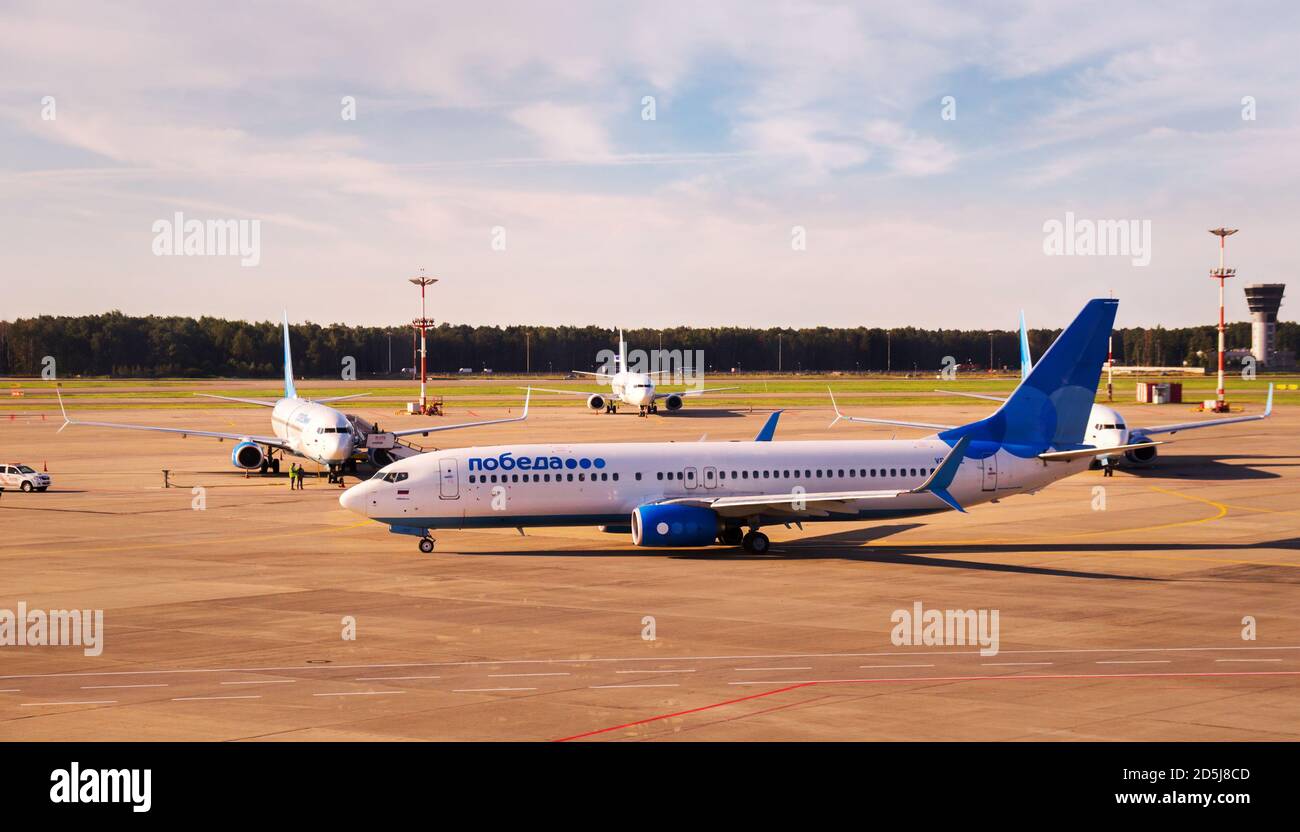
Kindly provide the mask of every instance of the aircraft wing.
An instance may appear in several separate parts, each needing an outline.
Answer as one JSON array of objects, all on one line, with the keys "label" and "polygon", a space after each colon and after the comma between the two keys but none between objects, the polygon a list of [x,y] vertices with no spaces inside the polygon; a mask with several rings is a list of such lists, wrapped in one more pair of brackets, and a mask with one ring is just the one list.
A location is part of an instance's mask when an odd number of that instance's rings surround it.
[{"label": "aircraft wing", "polygon": [[561,394],[579,395],[588,397],[592,395],[598,395],[605,396],[609,395],[609,391],[596,392],[576,390],[550,389],[545,388],[520,388],[534,391]]},{"label": "aircraft wing", "polygon": [[323,403],[350,400],[370,396],[370,393],[360,393],[356,394],[309,399],[311,401],[318,403]]},{"label": "aircraft wing", "polygon": [[949,395],[961,396],[971,398],[994,401],[1002,403],[1006,402],[1008,397],[970,392],[935,389],[934,392]]},{"label": "aircraft wing", "polygon": [[828,386],[828,390],[836,416],[830,425],[833,426],[841,420],[863,423],[876,424],[934,430],[948,430],[957,426],[914,422],[897,420],[892,420],[847,416],[840,412],[834,398],[833,393]]},{"label": "aircraft wing", "polygon": [[75,420],[71,419],[66,412],[60,391],[56,387],[56,392],[65,424],[59,428],[60,432],[69,425],[102,427],[116,429],[127,429],[170,433],[185,436],[198,436],[208,438],[229,439],[235,441],[250,441],[276,448],[291,449],[287,442],[279,437],[209,431],[193,429],[133,424]]},{"label": "aircraft wing", "polygon": [[1041,453],[1037,457],[1045,462],[1056,461],[1069,461],[1084,458],[1122,453],[1132,450],[1149,447],[1164,443],[1158,442],[1145,441],[1141,442],[1104,447],[1089,447],[1067,450]]},{"label": "aircraft wing", "polygon": [[608,381],[614,377],[606,373],[572,370],[570,372],[576,375],[580,375],[599,378]]},{"label": "aircraft wing", "polygon": [[792,518],[826,516],[836,512],[837,508],[847,512],[849,503],[865,500],[889,500],[908,494],[931,493],[948,506],[958,511],[965,512],[947,490],[962,462],[970,438],[962,437],[930,476],[918,488],[907,490],[875,490],[805,493],[784,492],[773,494],[691,497],[667,500],[662,504],[691,505],[710,508],[723,517],[734,518],[749,517],[757,514],[788,513]]},{"label": "aircraft wing", "polygon": [[1265,410],[1262,414],[1215,419],[1150,427],[1133,428],[1129,434],[1143,437],[1154,434],[1167,433],[1172,434],[1180,431],[1266,419],[1271,415],[1273,400],[1273,386],[1270,382]]},{"label": "aircraft wing", "polygon": [[530,387],[521,415],[514,417],[507,417],[467,423],[461,423],[449,425],[439,425],[385,432],[397,437],[408,436],[418,434],[426,436],[431,433],[457,429],[520,421],[527,420],[532,389]]},{"label": "aircraft wing", "polygon": [[723,391],[739,389],[738,386],[720,388],[696,389],[676,392],[656,393],[655,396],[656,401],[673,395],[682,396],[688,396],[701,395],[707,393],[714,393]]},{"label": "aircraft wing", "polygon": [[212,394],[195,393],[196,396],[256,405],[268,407],[275,407],[276,402],[264,400],[247,398],[225,396]]}]

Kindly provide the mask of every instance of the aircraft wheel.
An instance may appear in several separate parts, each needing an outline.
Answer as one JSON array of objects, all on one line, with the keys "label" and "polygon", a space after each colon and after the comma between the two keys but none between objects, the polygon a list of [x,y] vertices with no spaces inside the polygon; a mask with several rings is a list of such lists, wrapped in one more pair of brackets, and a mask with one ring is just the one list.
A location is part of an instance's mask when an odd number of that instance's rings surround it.
[{"label": "aircraft wheel", "polygon": [[742,529],[738,527],[729,527],[722,530],[718,535],[718,539],[721,544],[733,546],[741,545],[744,535]]},{"label": "aircraft wheel", "polygon": [[425,554],[433,553],[435,544],[433,539],[428,537],[420,539],[419,546],[419,550]]},{"label": "aircraft wheel", "polygon": [[763,533],[756,531],[752,531],[745,534],[742,539],[742,546],[746,551],[757,554],[763,554],[768,551],[770,544],[768,537]]},{"label": "aircraft wheel", "polygon": [[280,460],[276,459],[271,462],[271,470],[276,474],[280,474]]},{"label": "aircraft wheel", "polygon": [[25,493],[29,493],[33,490],[33,486],[31,482],[27,481],[23,481],[20,487],[20,490]]}]

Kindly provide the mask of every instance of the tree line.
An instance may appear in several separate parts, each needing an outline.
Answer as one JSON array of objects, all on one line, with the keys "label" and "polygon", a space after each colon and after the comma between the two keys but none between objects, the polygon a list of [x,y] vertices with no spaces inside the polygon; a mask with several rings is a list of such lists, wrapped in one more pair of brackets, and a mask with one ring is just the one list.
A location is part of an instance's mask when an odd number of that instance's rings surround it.
[{"label": "tree line", "polygon": [[[83,316],[41,316],[0,323],[0,375],[36,376],[53,356],[59,376],[162,377],[277,377],[281,374],[282,340],[280,323],[233,321],[210,317],[130,316],[115,311]],[[1017,368],[1020,360],[1016,331],[900,328],[803,328],[679,327],[660,330],[627,330],[628,349],[701,351],[707,372],[934,372],[953,361],[969,369]],[[431,373],[446,374],[465,368],[475,371],[552,373],[595,369],[601,352],[617,348],[617,331],[593,326],[472,326],[443,323],[428,331],[428,365]],[[410,327],[373,327],[309,323],[290,326],[296,375],[338,379],[347,357],[353,359],[357,378],[398,376],[414,365],[414,333]],[[1213,326],[1177,328],[1131,328],[1115,331],[1113,341],[1116,363],[1149,366],[1212,366],[1216,361],[1216,333]],[[1241,321],[1228,325],[1228,349],[1249,347],[1250,325]],[[1030,330],[1031,350],[1039,357],[1060,330]],[[1297,323],[1278,323],[1278,349],[1296,349]]]}]

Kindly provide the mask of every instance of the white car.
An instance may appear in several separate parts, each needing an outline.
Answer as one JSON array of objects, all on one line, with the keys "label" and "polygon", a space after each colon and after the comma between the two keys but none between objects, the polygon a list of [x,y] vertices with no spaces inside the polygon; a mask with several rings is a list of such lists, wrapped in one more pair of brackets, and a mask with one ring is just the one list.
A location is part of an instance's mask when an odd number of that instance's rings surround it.
[{"label": "white car", "polygon": [[38,472],[26,465],[14,463],[12,464],[0,464],[0,488],[7,489],[16,489],[25,492],[37,491],[42,492],[46,491],[52,482],[49,474]]}]

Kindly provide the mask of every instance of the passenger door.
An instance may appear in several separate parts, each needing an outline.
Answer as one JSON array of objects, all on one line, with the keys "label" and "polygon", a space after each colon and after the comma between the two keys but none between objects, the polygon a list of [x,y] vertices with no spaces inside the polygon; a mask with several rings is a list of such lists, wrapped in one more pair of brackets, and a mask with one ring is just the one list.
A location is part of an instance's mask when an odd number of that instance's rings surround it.
[{"label": "passenger door", "polygon": [[991,455],[981,461],[983,471],[982,490],[987,491],[991,491],[996,490],[998,474],[997,468],[996,455]]},{"label": "passenger door", "polygon": [[703,484],[705,488],[713,488],[717,487],[717,472],[715,467],[705,467],[703,470]]},{"label": "passenger door", "polygon": [[440,479],[440,499],[459,499],[458,467],[456,459],[452,458],[439,459]]},{"label": "passenger door", "polygon": [[698,485],[697,471],[694,467],[689,467],[684,469],[683,476],[685,487],[688,489],[695,489]]}]

